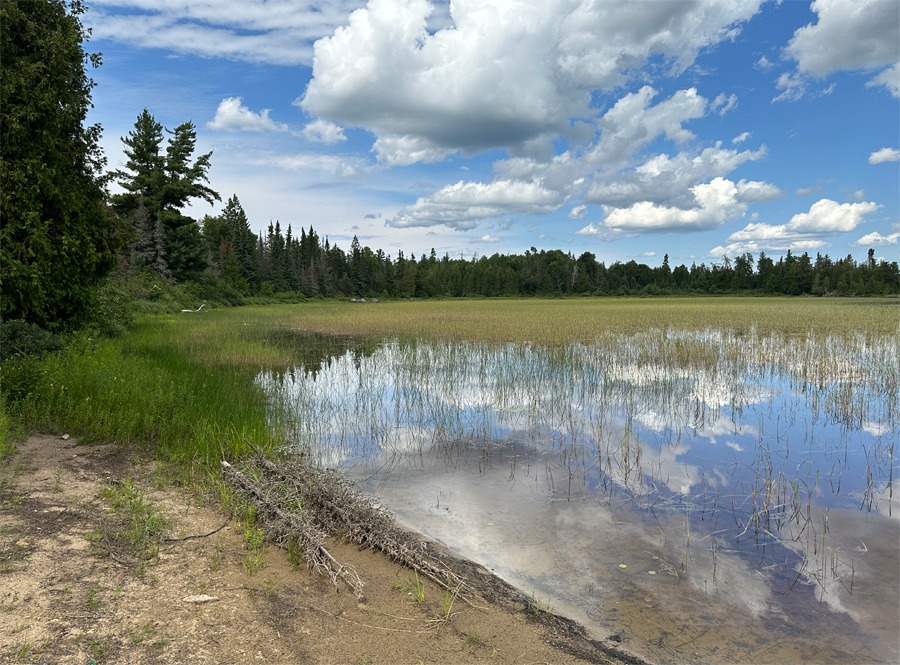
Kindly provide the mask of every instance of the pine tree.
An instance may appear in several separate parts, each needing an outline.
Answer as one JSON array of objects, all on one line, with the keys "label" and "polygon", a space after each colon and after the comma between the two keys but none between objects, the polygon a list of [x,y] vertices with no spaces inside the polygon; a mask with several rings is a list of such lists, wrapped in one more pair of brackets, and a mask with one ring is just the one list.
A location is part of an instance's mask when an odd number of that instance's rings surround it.
[{"label": "pine tree", "polygon": [[172,275],[166,259],[166,244],[165,240],[166,236],[165,230],[160,212],[158,212],[156,218],[153,235],[154,249],[153,261],[151,267],[164,279],[171,279]]},{"label": "pine tree", "polygon": [[130,262],[133,268],[148,267],[154,263],[155,249],[155,226],[150,214],[141,197],[138,207],[132,216],[132,225],[136,234],[136,238],[129,247],[130,253]]},{"label": "pine tree", "polygon": [[125,166],[126,171],[118,170],[112,174],[127,192],[112,197],[111,201],[114,209],[119,216],[125,218],[133,214],[141,204],[145,205],[153,217],[160,207],[165,164],[165,160],[160,154],[160,148],[163,138],[163,128],[145,108],[136,120],[134,129],[121,139],[127,159]]},{"label": "pine tree", "polygon": [[206,268],[205,253],[199,226],[196,221],[180,213],[190,200],[200,198],[210,203],[220,198],[207,184],[211,153],[201,155],[192,164],[191,160],[196,144],[196,130],[191,122],[184,123],[171,132],[164,156],[161,152],[163,128],[145,108],[138,117],[133,130],[122,139],[127,159],[124,170],[117,171],[113,174],[126,192],[110,197],[114,209],[120,217],[129,218],[137,208],[142,197],[151,215],[160,213],[165,231],[165,249],[166,261],[174,279],[184,281],[194,278]]}]

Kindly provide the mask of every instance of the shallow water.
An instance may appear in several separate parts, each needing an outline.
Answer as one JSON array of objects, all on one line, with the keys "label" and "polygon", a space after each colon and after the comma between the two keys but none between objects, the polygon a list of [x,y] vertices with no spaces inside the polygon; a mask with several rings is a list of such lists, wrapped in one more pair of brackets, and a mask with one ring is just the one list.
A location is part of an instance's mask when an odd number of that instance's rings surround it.
[{"label": "shallow water", "polygon": [[896,344],[869,339],[785,339],[706,333],[658,332],[560,348],[391,341],[324,349],[319,357],[304,356],[291,372],[262,374],[259,382],[272,394],[273,410],[292,420],[294,445],[339,468],[393,509],[401,521],[488,567],[535,597],[534,602],[579,620],[600,637],[619,631],[627,648],[657,662],[897,662],[900,621],[900,522],[893,490],[898,434]]}]

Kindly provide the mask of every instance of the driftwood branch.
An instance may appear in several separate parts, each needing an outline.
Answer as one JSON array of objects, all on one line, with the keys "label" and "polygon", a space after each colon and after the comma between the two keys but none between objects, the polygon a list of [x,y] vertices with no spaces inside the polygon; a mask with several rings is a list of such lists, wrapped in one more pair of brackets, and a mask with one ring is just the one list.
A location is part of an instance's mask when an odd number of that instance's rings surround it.
[{"label": "driftwood branch", "polygon": [[324,539],[330,535],[381,551],[395,561],[416,571],[475,607],[467,597],[472,590],[438,558],[431,555],[420,537],[400,527],[389,512],[358,491],[340,474],[334,470],[317,468],[302,457],[276,464],[267,459],[254,447],[257,455],[245,462],[242,471],[223,461],[222,468],[232,486],[256,505],[264,527],[270,539],[282,544],[292,539],[303,544],[304,556],[310,568],[330,577],[334,584],[339,576],[360,596],[363,583],[351,567],[340,564],[324,547]]},{"label": "driftwood branch", "polygon": [[363,596],[362,589],[364,584],[352,566],[340,564],[328,551],[324,545],[325,534],[303,513],[297,514],[283,510],[265,488],[224,460],[221,463],[224,472],[231,482],[235,489],[251,499],[258,508],[269,536],[281,544],[294,537],[302,546],[305,559],[309,568],[321,574],[327,575],[336,586],[339,578],[344,580],[359,599]]}]

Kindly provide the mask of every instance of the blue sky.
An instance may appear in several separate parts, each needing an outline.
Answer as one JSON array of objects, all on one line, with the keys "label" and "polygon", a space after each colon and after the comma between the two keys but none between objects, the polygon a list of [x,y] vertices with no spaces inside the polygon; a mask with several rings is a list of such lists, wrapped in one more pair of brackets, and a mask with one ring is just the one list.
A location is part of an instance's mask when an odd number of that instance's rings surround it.
[{"label": "blue sky", "polygon": [[[225,199],[236,193],[257,233],[273,222],[314,228],[347,250],[353,234],[373,248],[465,256],[523,252],[531,247],[593,253],[606,263],[634,258],[650,265],[716,261],[748,251],[776,256],[792,251],[864,258],[869,247],[887,260],[897,260],[900,231],[900,1],[820,0],[809,2],[745,0],[588,2],[579,0],[426,2],[422,0],[333,1],[289,0],[93,0],[84,21],[94,32],[87,49],[104,53],[89,121],[104,125],[103,145],[112,170],[124,162],[121,142],[144,107],[169,129],[191,119],[198,130],[198,154],[213,150],[210,184]],[[199,219],[222,209],[199,201],[188,213]]]}]

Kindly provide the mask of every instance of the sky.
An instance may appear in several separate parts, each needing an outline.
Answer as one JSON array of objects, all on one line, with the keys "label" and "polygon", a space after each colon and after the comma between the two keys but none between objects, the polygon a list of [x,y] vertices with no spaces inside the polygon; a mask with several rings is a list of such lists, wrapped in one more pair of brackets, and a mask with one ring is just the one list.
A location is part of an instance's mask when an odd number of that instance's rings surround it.
[{"label": "sky", "polygon": [[112,171],[125,163],[122,142],[144,107],[169,130],[190,119],[197,128],[197,155],[213,150],[209,179],[223,203],[195,202],[186,212],[196,218],[220,213],[227,198],[237,195],[257,234],[273,222],[315,230],[346,250],[352,238],[393,255],[434,251],[456,257],[522,253],[532,248],[594,254],[607,264],[634,259],[647,265],[713,263],[747,252],[779,257],[787,251],[864,259],[870,247],[878,258],[897,261],[900,220],[900,7],[898,0],[678,0],[451,0],[333,0],[91,0],[83,21],[93,32],[86,50],[103,53],[103,65],[90,73],[96,84],[88,122],[103,124],[103,146]]}]

